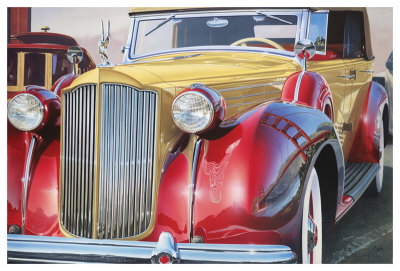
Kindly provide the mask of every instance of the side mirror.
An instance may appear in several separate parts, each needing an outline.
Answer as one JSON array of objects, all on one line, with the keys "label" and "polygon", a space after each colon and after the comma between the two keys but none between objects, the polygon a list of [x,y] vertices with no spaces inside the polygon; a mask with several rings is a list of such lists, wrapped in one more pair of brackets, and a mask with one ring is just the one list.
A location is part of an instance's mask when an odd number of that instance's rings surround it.
[{"label": "side mirror", "polygon": [[301,40],[295,45],[294,50],[294,52],[298,57],[303,59],[303,71],[306,71],[306,61],[314,56],[316,51],[316,48],[313,42],[307,39],[303,39],[305,40]]},{"label": "side mirror", "polygon": [[81,48],[76,46],[71,46],[67,51],[67,53],[66,53],[68,61],[73,64],[73,73],[76,74],[76,64],[80,63],[82,61],[83,57],[83,52]]},{"label": "side mirror", "polygon": [[66,56],[67,54],[68,61],[73,64],[77,64],[82,61],[83,57],[83,52],[81,48],[76,46],[71,46],[68,50]]}]

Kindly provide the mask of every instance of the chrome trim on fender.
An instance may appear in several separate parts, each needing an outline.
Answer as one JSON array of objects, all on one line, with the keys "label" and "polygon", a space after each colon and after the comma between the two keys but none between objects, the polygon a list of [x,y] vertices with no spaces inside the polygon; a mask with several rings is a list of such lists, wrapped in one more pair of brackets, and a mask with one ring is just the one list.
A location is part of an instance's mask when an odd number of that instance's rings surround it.
[{"label": "chrome trim on fender", "polygon": [[33,151],[37,140],[35,136],[36,135],[32,135],[30,145],[26,162],[25,172],[24,179],[24,193],[23,197],[22,216],[22,234],[24,234],[25,226],[26,205],[27,199],[27,194],[30,178],[30,169],[32,158]]},{"label": "chrome trim on fender", "polygon": [[68,76],[64,76],[64,77],[59,83],[56,87],[54,91],[52,92],[55,93],[57,95],[59,94],[57,94],[60,87],[67,78],[70,78]]},{"label": "chrome trim on fender", "polygon": [[304,69],[300,74],[296,83],[295,91],[294,96],[292,103],[293,104],[297,102],[298,101],[298,97],[301,83],[302,78],[305,72]]},{"label": "chrome trim on fender", "polygon": [[189,217],[190,235],[189,239],[191,243],[193,237],[193,216],[194,200],[194,196],[195,182],[197,170],[197,165],[199,157],[199,152],[201,148],[202,144],[202,140],[198,139],[195,144],[193,159],[192,164],[192,175],[190,187],[190,192],[189,213]]},{"label": "chrome trim on fender", "polygon": [[128,241],[106,240],[79,238],[51,237],[43,236],[21,235],[7,234],[7,259],[8,263],[81,263],[87,262],[96,263],[150,263],[152,258],[157,259],[164,255],[168,256],[171,260],[175,256],[175,262],[186,263],[295,263],[297,260],[297,256],[288,246],[280,245],[252,245],[242,244],[238,245],[226,244],[175,243],[171,235],[166,232],[162,232],[158,242]]}]

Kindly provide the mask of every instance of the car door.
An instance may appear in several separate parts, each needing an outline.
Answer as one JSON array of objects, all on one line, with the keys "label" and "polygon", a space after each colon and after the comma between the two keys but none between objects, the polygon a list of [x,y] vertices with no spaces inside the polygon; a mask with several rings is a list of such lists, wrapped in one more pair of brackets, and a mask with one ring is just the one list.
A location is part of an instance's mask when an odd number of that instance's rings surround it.
[{"label": "car door", "polygon": [[[345,19],[344,12],[338,11],[329,11],[328,21],[322,20],[322,16],[324,12],[319,11],[310,13],[308,32],[307,38],[316,44],[322,40],[326,39],[326,46],[316,46],[319,54],[312,58],[308,65],[310,70],[321,74],[327,81],[331,91],[334,107],[334,122],[342,147],[347,150],[351,147],[346,139],[349,131],[349,118],[350,116],[348,108],[351,107],[352,97],[349,86],[351,86],[350,75],[350,66],[346,64],[343,54]],[[326,31],[325,35],[323,34],[325,29]]]},{"label": "car door", "polygon": [[[348,91],[349,101],[345,103],[344,111],[347,116],[347,129],[346,140],[350,144],[354,141],[354,137],[358,126],[359,118],[362,112],[363,107],[368,94],[369,86],[369,82],[371,82],[374,71],[374,63],[372,59],[368,60],[366,57],[363,13],[358,11],[348,11],[345,13],[344,46],[344,61],[347,67],[348,73],[346,77],[346,87]],[[345,152],[349,151],[347,148]]]}]

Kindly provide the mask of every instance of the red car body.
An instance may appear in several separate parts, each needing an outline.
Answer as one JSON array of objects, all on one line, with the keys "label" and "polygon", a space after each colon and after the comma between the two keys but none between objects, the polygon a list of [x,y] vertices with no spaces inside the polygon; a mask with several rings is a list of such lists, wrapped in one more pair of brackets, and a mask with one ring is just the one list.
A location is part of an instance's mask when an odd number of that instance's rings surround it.
[{"label": "red car body", "polygon": [[[157,198],[155,221],[151,232],[140,240],[139,246],[146,246],[142,242],[157,242],[166,231],[173,237],[173,247],[194,243],[221,244],[284,245],[295,251],[300,251],[301,227],[306,186],[314,168],[319,174],[322,199],[323,223],[331,227],[343,216],[361,195],[369,183],[360,183],[360,188],[353,191],[345,185],[345,164],[338,134],[334,124],[335,119],[332,93],[326,80],[319,73],[308,71],[296,71],[285,80],[280,98],[264,102],[224,119],[226,107],[224,99],[218,106],[210,129],[201,131],[194,147],[192,161],[185,152],[190,144],[191,135],[183,133],[173,141],[163,162],[159,188],[156,194]],[[40,127],[30,132],[19,131],[8,122],[8,170],[7,231],[14,225],[24,229],[24,235],[65,237],[60,225],[59,204],[60,164],[61,90],[73,82],[77,76],[67,75],[57,81],[50,91],[37,87],[26,88],[25,92],[34,95],[43,103],[46,117]],[[387,96],[383,87],[373,82],[369,82],[367,94],[361,116],[355,125],[357,139],[352,146],[348,162],[379,164],[380,156],[375,137],[377,118],[387,115]],[[208,86],[195,85],[181,92],[196,91],[208,97],[216,107],[218,98],[213,96],[214,90]],[[175,259],[171,251],[158,251],[155,255],[158,262],[169,261]],[[28,183],[25,218],[23,214],[24,184]],[[115,243],[92,240],[95,245],[115,245]],[[321,61],[321,56],[309,61]],[[297,86],[299,79],[302,85]]]}]

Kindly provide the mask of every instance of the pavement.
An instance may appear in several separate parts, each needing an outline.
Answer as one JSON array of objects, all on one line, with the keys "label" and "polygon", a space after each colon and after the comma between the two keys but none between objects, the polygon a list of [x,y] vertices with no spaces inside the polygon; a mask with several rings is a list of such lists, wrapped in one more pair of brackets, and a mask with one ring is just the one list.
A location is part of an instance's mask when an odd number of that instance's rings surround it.
[{"label": "pavement", "polygon": [[364,195],[355,204],[352,208],[332,230],[323,236],[324,240],[323,255],[323,263],[393,263],[393,147],[391,143],[385,147],[384,168],[384,177],[382,190],[380,194],[375,197]]}]

